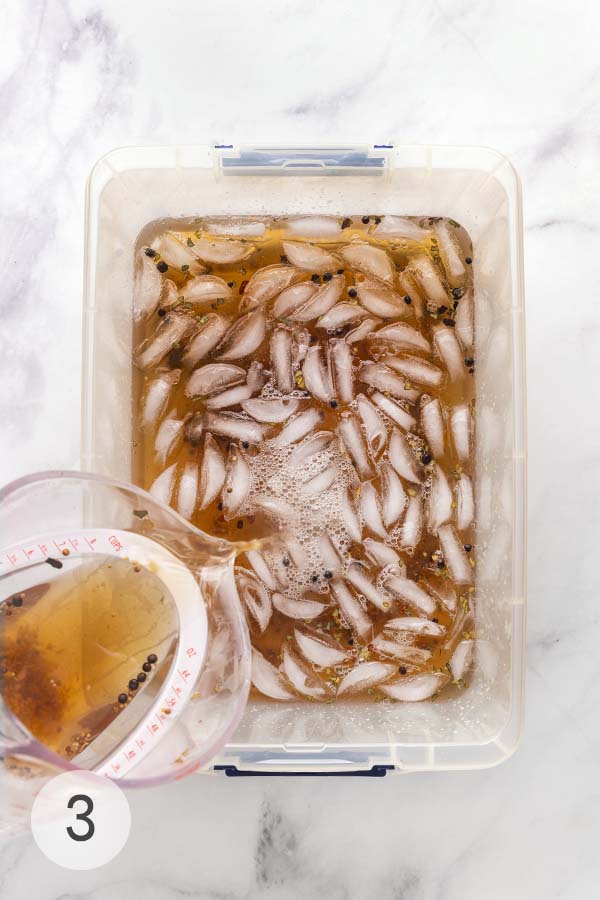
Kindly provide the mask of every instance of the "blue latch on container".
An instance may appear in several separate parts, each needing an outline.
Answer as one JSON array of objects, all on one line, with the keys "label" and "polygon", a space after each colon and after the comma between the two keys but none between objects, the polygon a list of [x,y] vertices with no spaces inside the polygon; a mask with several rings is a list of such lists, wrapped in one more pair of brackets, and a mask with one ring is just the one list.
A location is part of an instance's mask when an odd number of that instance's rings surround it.
[{"label": "blue latch on container", "polygon": [[290,147],[241,147],[237,150],[231,145],[215,145],[216,150],[231,151],[222,153],[220,160],[221,167],[225,174],[275,174],[279,175],[286,174],[365,174],[365,169],[370,174],[376,175],[383,172],[388,162],[388,154],[375,151],[391,149],[391,145],[366,145],[362,147],[348,146],[306,148]]},{"label": "blue latch on container", "polygon": [[312,771],[263,771],[239,770],[235,765],[217,765],[214,767],[215,771],[223,771],[227,777],[319,777],[323,776],[328,777],[372,777],[379,778],[384,777],[390,771],[394,769],[394,765],[382,765],[373,765],[370,769],[349,771],[316,772]]}]

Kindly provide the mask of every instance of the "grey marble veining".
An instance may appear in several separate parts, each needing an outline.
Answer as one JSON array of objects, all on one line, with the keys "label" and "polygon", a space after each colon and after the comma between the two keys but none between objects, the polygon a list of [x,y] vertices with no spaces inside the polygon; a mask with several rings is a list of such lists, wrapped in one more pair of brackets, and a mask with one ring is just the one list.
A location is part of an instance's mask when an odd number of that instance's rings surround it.
[{"label": "grey marble veining", "polygon": [[132,794],[133,828],[129,845],[114,862],[92,873],[74,873],[54,867],[27,838],[5,844],[0,863],[0,900],[314,900],[476,900],[593,900],[599,884],[600,634],[597,567],[600,434],[597,414],[599,378],[600,80],[600,8],[589,0],[561,6],[536,1],[386,0],[370,4],[301,0],[208,3],[105,0],[6,0],[0,13],[0,265],[1,481],[38,469],[78,466],[84,197],[85,179],[96,158],[112,147],[129,144],[353,140],[367,142],[486,144],[510,156],[524,181],[530,473],[529,637],[526,728],[519,752],[499,769],[367,780],[194,778],[156,791]]}]

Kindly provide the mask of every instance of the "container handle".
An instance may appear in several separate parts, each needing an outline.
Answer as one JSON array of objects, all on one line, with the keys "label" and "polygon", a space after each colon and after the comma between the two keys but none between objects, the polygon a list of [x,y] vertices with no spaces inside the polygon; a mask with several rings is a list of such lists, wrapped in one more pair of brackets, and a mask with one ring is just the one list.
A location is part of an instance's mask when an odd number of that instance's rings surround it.
[{"label": "container handle", "polygon": [[382,765],[374,765],[369,769],[346,771],[321,771],[317,772],[311,771],[288,771],[274,770],[270,771],[254,770],[242,770],[233,765],[218,765],[214,766],[214,771],[223,771],[227,777],[332,777],[352,777],[356,776],[381,778],[394,769],[393,765],[380,764]]},{"label": "container handle", "polygon": [[327,174],[382,175],[389,166],[391,158],[392,145],[387,144],[365,145],[360,146],[352,145],[312,147],[260,147],[220,144],[215,146],[216,161],[224,175],[322,175]]}]

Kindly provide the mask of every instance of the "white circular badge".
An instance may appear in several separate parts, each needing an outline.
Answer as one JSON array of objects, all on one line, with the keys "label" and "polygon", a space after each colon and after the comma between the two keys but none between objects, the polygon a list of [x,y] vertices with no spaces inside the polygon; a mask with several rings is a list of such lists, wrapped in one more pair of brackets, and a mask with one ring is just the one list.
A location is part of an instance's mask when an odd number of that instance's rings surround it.
[{"label": "white circular badge", "polygon": [[32,832],[37,845],[47,858],[60,866],[75,870],[84,870],[96,868],[109,862],[119,853],[127,841],[131,826],[131,815],[129,805],[124,792],[107,778],[87,771],[75,771],[61,774],[47,783],[36,796],[31,813]]}]

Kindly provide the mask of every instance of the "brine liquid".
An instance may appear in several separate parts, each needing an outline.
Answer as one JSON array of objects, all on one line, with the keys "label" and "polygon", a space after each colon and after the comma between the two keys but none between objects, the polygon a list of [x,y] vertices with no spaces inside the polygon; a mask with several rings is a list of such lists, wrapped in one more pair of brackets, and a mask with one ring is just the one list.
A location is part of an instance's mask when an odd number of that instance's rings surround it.
[{"label": "brine liquid", "polygon": [[[297,480],[289,473],[288,460],[297,443],[276,452],[268,449],[268,444],[245,447],[244,452],[252,463],[254,485],[239,514],[226,519],[219,496],[206,509],[195,508],[190,520],[203,531],[232,540],[260,538],[291,525],[252,506],[252,499],[273,490],[274,495],[291,503],[295,510],[292,530],[309,555],[305,570],[299,572],[284,550],[279,563],[287,568],[287,592],[293,599],[304,598],[328,603],[322,615],[305,623],[275,610],[262,633],[252,615],[248,616],[253,645],[278,669],[283,646],[293,643],[293,630],[308,625],[310,631],[330,638],[347,651],[347,662],[315,673],[332,691],[353,665],[369,660],[391,661],[372,647],[372,642],[359,639],[335,603],[331,603],[330,573],[314,551],[315,533],[327,531],[344,561],[361,560],[375,583],[381,571],[368,560],[362,543],[350,539],[335,496],[347,486],[358,499],[361,484],[343,449],[333,460],[339,478],[328,501],[321,498],[302,499],[297,486],[325,465],[322,460],[298,473]],[[463,256],[468,262],[460,291],[453,293],[445,278],[434,232],[420,241],[374,237],[371,230],[376,217],[348,216],[338,238],[311,239],[291,235],[284,220],[270,220],[263,237],[246,239],[256,248],[249,258],[232,265],[206,265],[206,272],[224,279],[232,294],[204,304],[181,302],[174,308],[187,309],[201,319],[210,312],[238,321],[245,290],[254,273],[267,266],[288,262],[281,242],[291,239],[323,248],[335,255],[348,243],[365,241],[386,251],[397,274],[410,266],[415,253],[428,255],[447,286],[448,301],[436,308],[423,290],[424,316],[415,319],[409,304],[397,321],[409,323],[432,343],[433,328],[449,317],[452,323],[458,303],[454,298],[472,289],[471,245],[466,231],[452,223]],[[411,581],[454,586],[458,603],[454,611],[439,603],[433,619],[455,637],[449,642],[413,635],[409,644],[432,652],[424,671],[444,671],[458,640],[462,639],[461,621],[473,606],[473,587],[452,584],[436,535],[424,527],[418,545],[408,553],[402,549],[401,526],[391,527],[384,543],[396,550]],[[187,462],[203,465],[198,443],[186,438],[166,460],[158,460],[155,448],[156,428],[140,427],[142,403],[158,373],[181,368],[185,343],[171,350],[158,366],[142,373],[134,364],[133,426],[133,470],[137,483],[150,490],[167,465],[176,465],[170,501],[177,508],[178,484]],[[274,317],[272,299],[264,306],[269,320],[267,336],[252,356],[270,372],[269,334],[283,323],[293,330],[306,330],[314,343],[344,337],[359,323],[355,322],[324,333],[312,321],[300,323]],[[446,379],[439,389],[405,383],[437,398],[447,411],[458,403],[474,405],[473,359],[466,350],[464,375],[458,379]],[[165,232],[175,232],[183,245],[191,247],[206,231],[201,219],[155,223],[143,232],[136,251],[140,254]],[[184,393],[190,373],[186,369],[170,393],[165,413],[181,421],[205,408],[205,397],[190,399]],[[421,426],[418,400],[412,404],[401,401],[400,406],[413,413],[417,423],[411,431],[417,463],[423,466],[423,504],[427,516],[427,467],[421,460],[432,460]],[[373,623],[373,635],[380,634],[388,618],[421,615],[410,603],[392,598],[388,612],[376,608],[359,596]],[[328,275],[343,276],[344,287],[340,301],[356,302],[357,269],[343,263],[331,273],[305,271],[301,278],[323,285]],[[317,430],[336,432],[343,411],[357,414],[356,400],[348,404],[318,403],[323,416]],[[438,462],[451,482],[462,473],[475,478],[471,460],[459,462],[448,436],[445,455]],[[150,340],[166,314],[160,307],[134,327],[134,347]],[[192,276],[186,269],[168,262],[166,255],[164,276],[183,289]],[[373,343],[366,339],[351,344],[354,366],[373,358]],[[294,371],[295,389],[288,395],[316,403],[305,390],[300,363]],[[459,534],[474,568],[474,533],[472,523]],[[256,397],[275,398],[283,396],[271,377]],[[232,443],[239,447],[242,441],[214,435],[226,459]],[[399,674],[414,673],[422,669],[395,659]],[[372,395],[372,388],[356,381],[354,394]],[[209,354],[196,368],[218,360],[218,354]],[[377,471],[382,458],[372,460],[376,474],[374,482],[379,488]],[[381,413],[390,434],[395,424]],[[377,327],[396,321],[393,317],[381,319]],[[364,527],[363,535],[383,540]],[[247,369],[250,359],[233,362]],[[373,687],[363,697],[380,696]],[[241,413],[239,404],[223,411]],[[416,486],[404,483],[409,497]],[[270,433],[277,434],[283,426],[275,425]],[[243,556],[238,565],[249,567]],[[467,640],[472,636],[465,625]]]},{"label": "brine liquid", "polygon": [[177,614],[172,599],[159,579],[144,567],[116,557],[85,557],[65,562],[65,572],[45,581],[48,564],[40,564],[36,585],[7,597],[0,606],[2,685],[3,699],[12,712],[40,742],[64,758],[75,758],[98,737],[124,710],[143,706],[142,696],[164,680],[177,642]]}]

